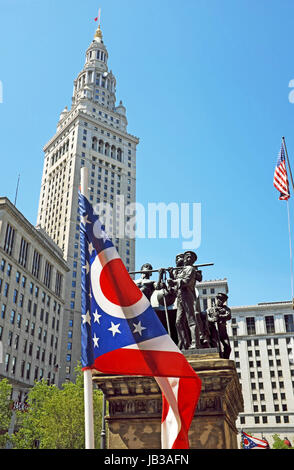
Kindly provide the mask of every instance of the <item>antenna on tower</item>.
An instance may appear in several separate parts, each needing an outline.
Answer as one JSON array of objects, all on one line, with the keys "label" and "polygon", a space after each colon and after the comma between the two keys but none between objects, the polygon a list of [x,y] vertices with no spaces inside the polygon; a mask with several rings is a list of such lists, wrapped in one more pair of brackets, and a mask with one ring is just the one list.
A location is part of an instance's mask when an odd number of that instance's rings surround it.
[{"label": "antenna on tower", "polygon": [[19,185],[20,175],[18,175],[18,177],[16,189],[14,204],[16,207],[16,204],[18,192]]}]

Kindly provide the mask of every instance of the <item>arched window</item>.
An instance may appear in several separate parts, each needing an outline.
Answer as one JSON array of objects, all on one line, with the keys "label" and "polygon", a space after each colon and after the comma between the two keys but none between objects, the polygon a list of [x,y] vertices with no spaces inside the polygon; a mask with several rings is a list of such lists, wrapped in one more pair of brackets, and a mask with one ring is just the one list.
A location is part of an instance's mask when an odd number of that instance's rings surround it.
[{"label": "arched window", "polygon": [[116,147],[113,145],[112,144],[111,151],[111,155],[110,153],[111,158],[115,158],[116,152]]},{"label": "arched window", "polygon": [[104,144],[103,140],[100,139],[99,142],[98,151],[99,153],[103,153],[103,148]]},{"label": "arched window", "polygon": [[105,143],[105,153],[104,151],[105,155],[109,156],[109,153],[110,147],[109,143]]},{"label": "arched window", "polygon": [[122,162],[122,151],[119,147],[117,150],[117,160],[120,162]]},{"label": "arched window", "polygon": [[98,138],[94,137],[92,139],[92,149],[96,151],[97,151],[97,139]]}]

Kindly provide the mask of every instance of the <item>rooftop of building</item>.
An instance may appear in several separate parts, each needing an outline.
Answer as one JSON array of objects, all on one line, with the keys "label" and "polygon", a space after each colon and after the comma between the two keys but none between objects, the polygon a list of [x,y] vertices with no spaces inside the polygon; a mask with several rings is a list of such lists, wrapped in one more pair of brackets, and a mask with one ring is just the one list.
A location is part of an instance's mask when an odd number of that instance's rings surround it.
[{"label": "rooftop of building", "polygon": [[288,301],[283,301],[262,302],[255,304],[251,305],[235,306],[230,306],[231,310],[236,312],[237,311],[241,312],[244,311],[252,311],[257,310],[259,311],[280,308],[287,308],[292,307],[294,311],[294,306],[292,301]]},{"label": "rooftop of building", "polygon": [[3,210],[8,212],[12,217],[16,219],[19,224],[22,225],[25,230],[39,243],[48,251],[51,253],[51,254],[63,268],[66,271],[70,271],[66,261],[63,256],[63,253],[61,249],[49,236],[40,226],[35,226],[30,223],[26,218],[7,197],[0,197],[0,211]]}]

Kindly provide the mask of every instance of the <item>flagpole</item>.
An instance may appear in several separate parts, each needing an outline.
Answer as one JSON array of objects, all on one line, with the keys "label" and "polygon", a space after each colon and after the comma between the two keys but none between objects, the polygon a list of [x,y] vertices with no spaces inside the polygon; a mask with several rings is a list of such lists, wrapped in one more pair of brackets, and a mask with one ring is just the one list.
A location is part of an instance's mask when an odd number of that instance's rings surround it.
[{"label": "flagpole", "polygon": [[289,202],[287,199],[287,204],[288,222],[289,241],[290,259],[290,263],[291,281],[291,289],[293,308],[294,308],[294,301],[293,282],[293,269],[292,254],[292,250],[291,235],[290,216],[289,206]]},{"label": "flagpole", "polygon": [[[84,377],[84,404],[85,426],[85,449],[94,449],[94,421],[93,398],[93,392],[92,369],[87,369],[83,371]],[[88,198],[88,169],[85,167],[81,167],[81,194]]]},{"label": "flagpole", "polygon": [[[291,234],[290,217],[289,202],[287,198],[287,204],[288,224],[289,240],[290,258],[290,262],[291,282],[292,306],[294,310],[294,301],[293,280],[293,270],[292,253]],[[285,137],[282,137],[282,140],[285,152],[288,167],[291,181],[293,190],[294,193],[294,185],[292,173],[289,159],[285,140]]]}]

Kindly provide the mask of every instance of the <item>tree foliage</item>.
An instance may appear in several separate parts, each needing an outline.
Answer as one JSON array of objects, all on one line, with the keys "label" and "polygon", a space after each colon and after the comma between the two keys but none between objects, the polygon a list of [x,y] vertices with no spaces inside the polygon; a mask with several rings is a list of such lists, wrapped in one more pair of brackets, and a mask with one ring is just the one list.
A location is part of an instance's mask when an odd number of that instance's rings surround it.
[{"label": "tree foliage", "polygon": [[2,379],[0,382],[0,448],[5,448],[8,436],[8,429],[11,421],[12,411],[10,405],[11,402],[10,399],[12,387],[9,383],[7,379]]},{"label": "tree foliage", "polygon": [[284,439],[282,439],[277,435],[279,434],[276,434],[272,436],[274,441],[272,447],[274,449],[290,449],[294,447],[290,447],[284,443]]},{"label": "tree foliage", "polygon": [[[83,378],[82,372],[78,371],[75,383],[68,382],[60,389],[53,385],[48,386],[45,381],[36,382],[34,386],[30,391],[28,395],[28,411],[24,413],[17,412],[17,430],[11,439],[14,448],[31,449],[37,447],[44,449],[82,449],[85,445],[84,420],[84,401]],[[102,394],[99,390],[94,390],[93,395],[95,438],[95,447],[100,448]]]}]

